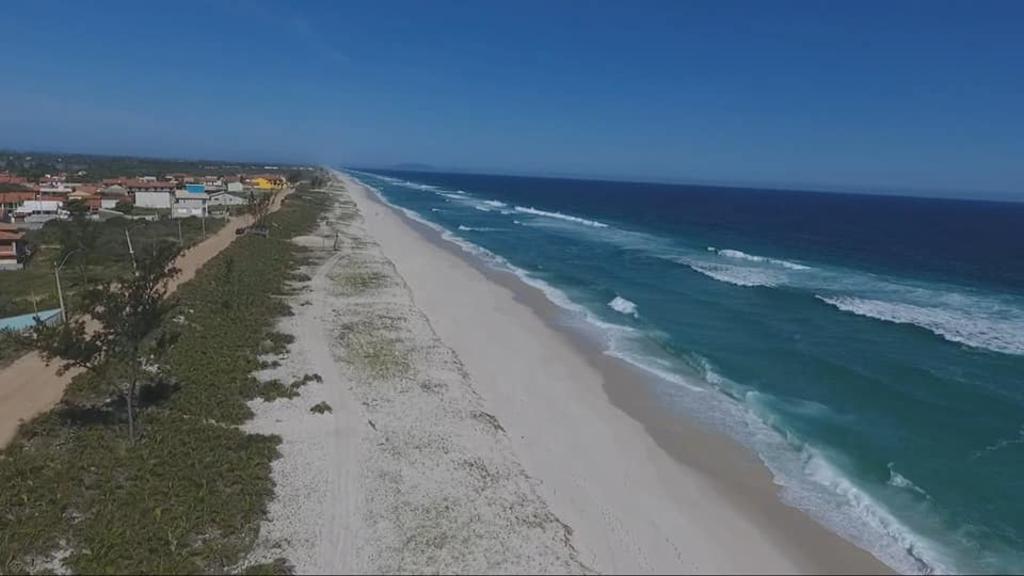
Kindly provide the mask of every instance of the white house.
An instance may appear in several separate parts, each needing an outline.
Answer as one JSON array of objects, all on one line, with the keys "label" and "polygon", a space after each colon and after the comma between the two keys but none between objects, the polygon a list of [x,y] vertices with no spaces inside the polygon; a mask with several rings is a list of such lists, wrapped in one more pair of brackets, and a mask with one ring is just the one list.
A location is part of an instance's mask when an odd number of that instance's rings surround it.
[{"label": "white house", "polygon": [[126,189],[119,185],[112,185],[101,190],[100,195],[102,209],[111,210],[115,209],[118,203],[128,200],[128,194]]},{"label": "white house", "polygon": [[247,204],[247,200],[237,195],[231,194],[227,192],[216,192],[209,194],[209,206],[235,206]]},{"label": "white house", "polygon": [[172,217],[177,218],[183,218],[192,216],[203,217],[207,217],[207,208],[209,201],[209,195],[202,193],[193,193],[185,191],[177,191],[175,194],[175,201],[172,212]]},{"label": "white house", "polygon": [[63,201],[42,200],[27,200],[22,203],[14,212],[15,219],[21,219],[35,216],[42,217],[64,217],[67,213],[63,208]]},{"label": "white house", "polygon": [[139,190],[134,192],[135,200],[135,206],[141,208],[167,209],[171,209],[175,202],[175,193],[170,190]]}]

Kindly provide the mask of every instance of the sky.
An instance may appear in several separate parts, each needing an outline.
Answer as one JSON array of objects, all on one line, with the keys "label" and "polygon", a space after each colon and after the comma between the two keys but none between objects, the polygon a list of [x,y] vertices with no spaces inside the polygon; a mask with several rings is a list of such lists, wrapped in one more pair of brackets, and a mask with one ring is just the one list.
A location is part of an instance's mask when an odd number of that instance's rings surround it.
[{"label": "sky", "polygon": [[801,187],[1024,199],[1024,2],[708,1],[557,1],[271,2],[257,0],[149,2],[4,0],[0,19],[0,148],[369,166],[415,163],[462,171]]}]

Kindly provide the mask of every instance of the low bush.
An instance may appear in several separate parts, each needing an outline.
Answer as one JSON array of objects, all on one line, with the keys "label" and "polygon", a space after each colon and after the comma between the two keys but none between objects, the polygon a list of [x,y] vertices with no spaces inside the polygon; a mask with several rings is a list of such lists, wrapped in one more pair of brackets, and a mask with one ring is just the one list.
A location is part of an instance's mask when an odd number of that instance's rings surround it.
[{"label": "low bush", "polygon": [[332,408],[327,402],[323,401],[310,408],[310,412],[318,414],[330,413],[334,412]]}]

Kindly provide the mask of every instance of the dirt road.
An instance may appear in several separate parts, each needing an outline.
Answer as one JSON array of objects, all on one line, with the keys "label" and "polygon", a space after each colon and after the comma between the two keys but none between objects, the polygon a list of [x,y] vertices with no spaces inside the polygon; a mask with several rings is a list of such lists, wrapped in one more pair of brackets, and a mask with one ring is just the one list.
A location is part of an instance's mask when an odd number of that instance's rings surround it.
[{"label": "dirt road", "polygon": [[[38,353],[32,352],[21,357],[0,371],[0,448],[4,448],[14,436],[21,422],[28,420],[52,407],[60,400],[67,385],[79,371],[75,369],[59,376],[56,363],[48,365]],[[235,231],[237,227],[251,224],[251,215],[230,217],[227,223],[218,232],[190,248],[179,256],[175,263],[182,272],[169,283],[168,294],[172,293],[182,284],[192,279],[203,265],[227,247],[236,238]],[[290,190],[276,196],[270,210],[276,211]]]}]

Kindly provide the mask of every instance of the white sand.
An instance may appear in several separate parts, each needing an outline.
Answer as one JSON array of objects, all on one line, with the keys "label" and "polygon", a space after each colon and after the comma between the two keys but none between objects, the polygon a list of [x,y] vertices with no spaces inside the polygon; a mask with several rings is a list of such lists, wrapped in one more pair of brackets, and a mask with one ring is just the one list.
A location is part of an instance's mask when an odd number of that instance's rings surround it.
[{"label": "white sand", "polygon": [[[317,251],[318,262],[310,271],[312,279],[292,301],[295,315],[281,322],[281,329],[297,337],[281,367],[260,375],[286,382],[305,373],[318,373],[324,381],[304,386],[298,399],[252,402],[257,415],[247,430],[282,435],[281,458],[273,464],[277,493],[261,531],[258,549],[248,564],[286,556],[300,573],[538,573],[586,572],[575,558],[569,530],[550,512],[517,460],[502,427],[485,409],[457,357],[435,335],[426,318],[414,307],[409,289],[363,228],[353,204],[341,205],[315,236],[297,239]],[[324,400],[334,409],[331,414],[313,415],[308,409]],[[330,252],[335,233],[342,234],[342,251]]]}]

